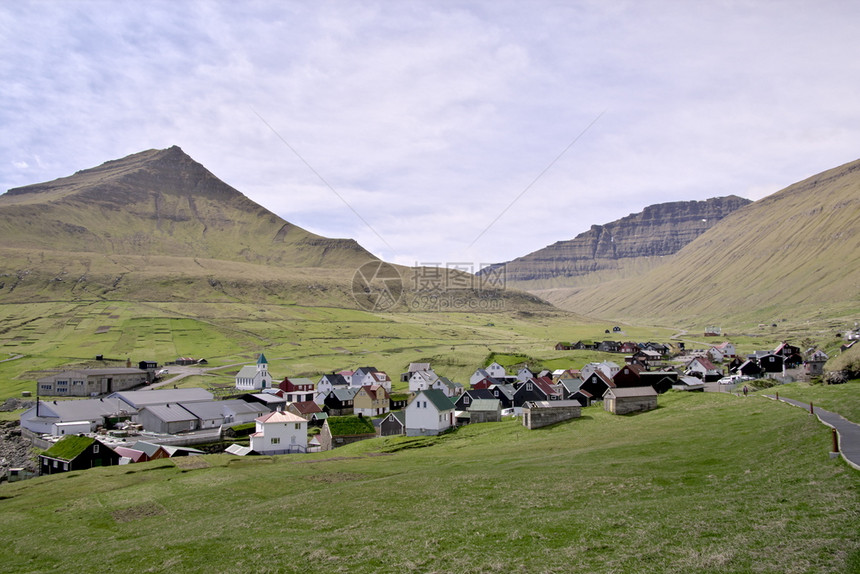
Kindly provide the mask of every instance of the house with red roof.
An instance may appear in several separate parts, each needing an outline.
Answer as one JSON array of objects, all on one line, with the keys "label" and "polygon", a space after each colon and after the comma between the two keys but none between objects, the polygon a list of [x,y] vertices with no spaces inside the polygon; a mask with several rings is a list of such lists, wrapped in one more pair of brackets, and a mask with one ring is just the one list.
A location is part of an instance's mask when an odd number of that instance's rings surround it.
[{"label": "house with red roof", "polygon": [[304,378],[295,378],[291,379],[285,377],[283,381],[278,386],[284,398],[291,403],[295,402],[310,401],[314,400],[315,388],[315,384],[310,379]]},{"label": "house with red roof", "polygon": [[515,408],[523,406],[526,402],[535,401],[554,401],[562,399],[562,394],[558,392],[549,377],[536,377],[522,384],[514,391],[513,404]]},{"label": "house with red roof", "polygon": [[585,391],[591,395],[593,400],[601,399],[608,388],[615,388],[615,384],[611,378],[606,373],[601,370],[595,370],[586,377],[584,377],[579,389]]},{"label": "house with red roof", "polygon": [[723,376],[722,370],[713,365],[710,360],[704,357],[696,357],[689,362],[685,368],[685,374],[698,377],[699,378],[706,382],[716,381]]},{"label": "house with red roof", "polygon": [[389,395],[385,388],[381,385],[367,385],[360,388],[356,393],[353,400],[353,409],[355,414],[370,417],[383,415],[389,412],[390,408],[390,400]]}]

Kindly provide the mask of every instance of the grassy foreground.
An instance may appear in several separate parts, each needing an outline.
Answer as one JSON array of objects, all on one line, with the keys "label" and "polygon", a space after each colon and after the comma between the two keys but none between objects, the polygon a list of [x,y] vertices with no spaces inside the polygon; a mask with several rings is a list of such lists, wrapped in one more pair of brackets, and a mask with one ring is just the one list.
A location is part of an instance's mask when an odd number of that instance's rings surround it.
[{"label": "grassy foreground", "polygon": [[514,421],[470,426],[433,439],[376,439],[318,455],[246,458],[221,455],[93,470],[41,478],[0,487],[2,562],[6,572],[80,571],[283,572],[856,572],[860,567],[860,474],[828,456],[829,431],[801,411],[758,397],[669,393],[661,397],[658,411],[616,418],[595,407],[584,409],[582,419],[531,432]]}]

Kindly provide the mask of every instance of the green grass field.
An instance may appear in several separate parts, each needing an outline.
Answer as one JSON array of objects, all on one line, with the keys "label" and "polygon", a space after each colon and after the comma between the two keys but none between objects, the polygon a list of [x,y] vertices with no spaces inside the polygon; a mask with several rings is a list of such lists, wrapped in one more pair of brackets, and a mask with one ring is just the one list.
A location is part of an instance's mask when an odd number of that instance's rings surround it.
[{"label": "green grass field", "polygon": [[[358,310],[265,303],[176,303],[96,301],[0,304],[0,359],[22,357],[0,362],[0,400],[34,390],[42,370],[76,366],[106,366],[93,360],[99,355],[120,361],[156,360],[160,365],[184,355],[207,359],[211,367],[253,363],[258,352],[265,352],[275,377],[304,376],[317,380],[323,373],[371,365],[387,372],[395,382],[411,362],[430,362],[439,373],[461,383],[493,356],[507,367],[524,362],[534,369],[578,368],[591,361],[623,361],[622,355],[580,351],[554,351],[555,342],[585,340],[686,341],[688,348],[702,348],[719,341],[703,339],[700,333],[682,333],[666,328],[622,325],[622,333],[604,333],[615,324],[588,320],[561,311],[476,313],[432,312],[369,313]],[[814,334],[774,330],[759,333],[730,335],[742,353],[771,348],[784,338],[811,341],[818,344],[831,343],[832,333]],[[182,381],[181,386],[229,382],[229,367],[216,376]]]},{"label": "green grass field", "polygon": [[686,572],[856,572],[860,565],[860,474],[828,456],[829,431],[800,411],[759,397],[743,399],[723,394],[669,394],[661,396],[657,411],[616,418],[595,407],[583,409],[583,418],[532,432],[512,420],[465,427],[442,437],[425,439],[389,438],[366,441],[327,453],[243,459],[226,455],[108,468],[45,477],[0,487],[0,536],[4,538],[3,570],[7,572],[79,571],[288,572]]},{"label": "green grass field", "polygon": [[[443,313],[435,312],[371,313],[349,309],[261,303],[159,303],[98,301],[71,303],[37,303],[25,305],[0,305],[0,358],[24,356],[0,363],[0,400],[34,390],[41,370],[72,366],[104,366],[93,361],[97,355],[122,361],[156,360],[160,365],[184,355],[207,359],[210,367],[253,363],[258,352],[265,352],[275,377],[307,376],[317,380],[323,373],[371,365],[385,371],[396,381],[410,362],[430,361],[439,373],[460,382],[468,382],[468,377],[493,353],[523,354],[539,362],[531,367],[579,367],[592,360],[606,358],[620,360],[618,356],[579,352],[559,352],[552,349],[558,340],[600,339],[609,324],[588,321],[564,312]],[[657,328],[628,327],[624,336],[638,340],[668,340],[673,331]],[[199,380],[188,380],[181,385],[200,384]],[[222,373],[220,382],[229,379]]]},{"label": "green grass field", "polygon": [[855,380],[844,384],[836,385],[811,384],[803,382],[792,383],[775,387],[758,392],[758,394],[774,395],[776,392],[781,397],[794,399],[808,403],[812,402],[814,406],[838,413],[848,420],[860,424],[860,380]]}]

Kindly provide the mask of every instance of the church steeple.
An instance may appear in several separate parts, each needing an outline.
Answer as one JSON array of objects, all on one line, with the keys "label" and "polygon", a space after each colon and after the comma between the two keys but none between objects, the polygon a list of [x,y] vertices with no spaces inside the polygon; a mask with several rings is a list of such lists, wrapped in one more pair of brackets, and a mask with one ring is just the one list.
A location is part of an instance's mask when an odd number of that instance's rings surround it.
[{"label": "church steeple", "polygon": [[262,388],[266,388],[270,386],[270,381],[268,373],[268,362],[263,353],[261,352],[258,358],[257,363],[257,370],[258,374],[261,378]]}]

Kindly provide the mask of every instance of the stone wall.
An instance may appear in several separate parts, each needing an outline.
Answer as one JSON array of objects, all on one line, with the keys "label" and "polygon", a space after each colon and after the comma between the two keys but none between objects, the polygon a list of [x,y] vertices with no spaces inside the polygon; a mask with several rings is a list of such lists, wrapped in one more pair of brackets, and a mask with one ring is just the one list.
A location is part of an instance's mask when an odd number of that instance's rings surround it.
[{"label": "stone wall", "polygon": [[615,399],[605,398],[604,405],[605,410],[619,415],[637,412],[652,410],[657,408],[657,397],[624,397]]},{"label": "stone wall", "polygon": [[571,406],[554,407],[536,407],[532,408],[528,407],[523,407],[523,425],[531,430],[554,424],[579,417],[581,416],[581,406]]}]

